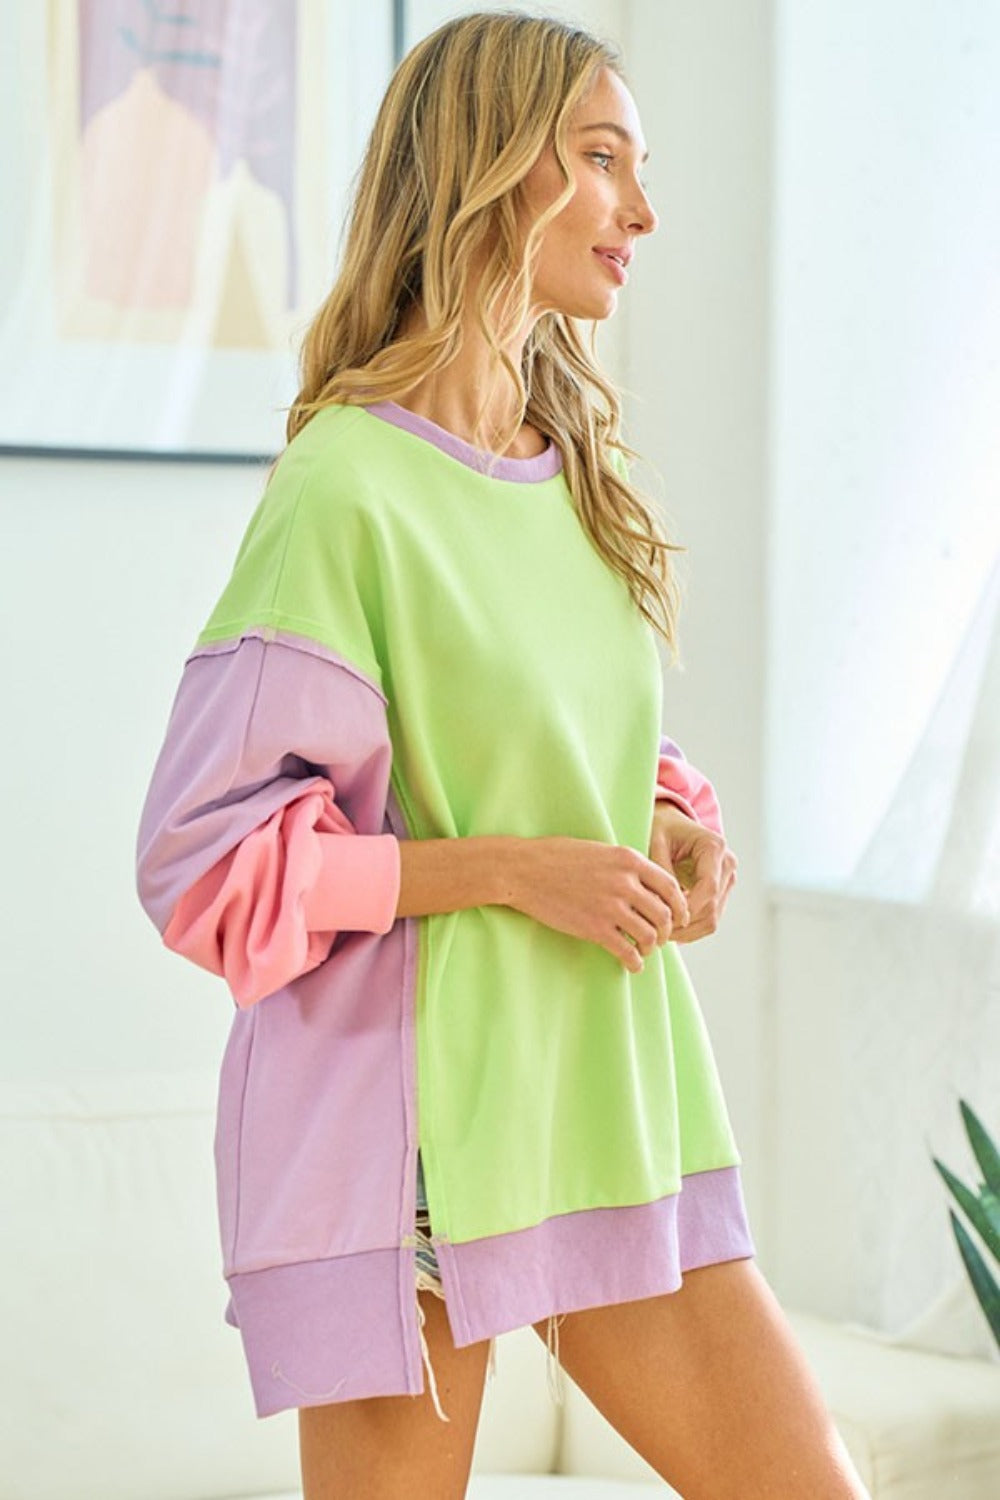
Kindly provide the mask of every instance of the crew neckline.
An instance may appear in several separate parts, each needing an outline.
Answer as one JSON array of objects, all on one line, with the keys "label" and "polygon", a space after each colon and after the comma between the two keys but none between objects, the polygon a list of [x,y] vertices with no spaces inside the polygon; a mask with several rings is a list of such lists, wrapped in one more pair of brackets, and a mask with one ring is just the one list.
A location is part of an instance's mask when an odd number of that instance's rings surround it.
[{"label": "crew neckline", "polygon": [[362,406],[366,412],[429,442],[453,458],[487,477],[514,482],[539,482],[555,476],[563,467],[561,449],[549,436],[547,447],[539,454],[529,457],[497,456],[477,447],[424,416],[411,411],[392,399]]}]

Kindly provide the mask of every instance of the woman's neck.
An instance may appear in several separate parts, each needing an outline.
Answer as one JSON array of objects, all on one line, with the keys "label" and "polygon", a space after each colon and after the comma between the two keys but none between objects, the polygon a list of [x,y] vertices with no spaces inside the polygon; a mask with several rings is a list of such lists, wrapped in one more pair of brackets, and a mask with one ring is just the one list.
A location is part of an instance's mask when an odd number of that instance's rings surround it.
[{"label": "woman's neck", "polygon": [[[429,420],[472,445],[510,458],[528,458],[540,455],[547,447],[547,437],[530,423],[524,422],[502,450],[499,446],[517,418],[510,396],[502,390],[495,392],[485,414],[484,431],[488,441],[484,442],[475,432],[475,419],[488,379],[490,351],[481,333],[467,326],[460,351],[445,368],[430,375],[395,400],[402,407]],[[399,335],[406,338],[426,326],[422,308],[412,307],[400,326]],[[505,351],[514,363],[520,361],[523,337]]]}]

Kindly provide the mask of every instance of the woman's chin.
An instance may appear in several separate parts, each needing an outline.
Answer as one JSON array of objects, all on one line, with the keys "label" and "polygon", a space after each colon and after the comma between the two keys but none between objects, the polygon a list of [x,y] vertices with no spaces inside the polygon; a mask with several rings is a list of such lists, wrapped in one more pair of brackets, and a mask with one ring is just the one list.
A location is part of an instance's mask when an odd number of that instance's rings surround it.
[{"label": "woman's chin", "polygon": [[582,321],[593,321],[607,319],[616,312],[618,305],[617,292],[613,289],[603,297],[588,298],[585,304],[582,300],[578,306],[571,306],[566,309],[568,315]]}]

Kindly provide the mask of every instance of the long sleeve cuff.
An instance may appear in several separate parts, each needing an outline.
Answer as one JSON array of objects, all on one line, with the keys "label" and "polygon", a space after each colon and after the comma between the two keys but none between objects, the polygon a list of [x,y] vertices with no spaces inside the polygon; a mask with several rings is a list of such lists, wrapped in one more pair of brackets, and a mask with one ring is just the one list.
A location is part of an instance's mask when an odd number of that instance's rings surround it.
[{"label": "long sleeve cuff", "polygon": [[673,805],[677,806],[692,820],[699,821],[697,813],[692,803],[685,797],[675,790],[669,788],[658,782],[655,789],[655,799],[669,802]]},{"label": "long sleeve cuff", "polygon": [[[720,805],[712,783],[678,751],[676,755],[663,752],[663,742],[659,758],[655,794],[657,800],[666,799],[678,806],[690,817],[724,836],[724,829]],[[672,742],[666,742],[676,749]]]},{"label": "long sleeve cuff", "polygon": [[307,928],[314,931],[362,931],[383,934],[390,930],[395,920],[401,881],[401,859],[398,838],[392,834],[364,835],[319,832],[316,836],[320,846],[321,864],[318,877],[302,896],[303,913]]}]

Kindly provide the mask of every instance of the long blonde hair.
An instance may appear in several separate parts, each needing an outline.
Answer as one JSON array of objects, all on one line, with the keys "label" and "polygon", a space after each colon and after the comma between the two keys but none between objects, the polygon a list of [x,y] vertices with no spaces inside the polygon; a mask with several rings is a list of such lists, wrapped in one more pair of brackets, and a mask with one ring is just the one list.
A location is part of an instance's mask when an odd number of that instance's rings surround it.
[{"label": "long blonde hair", "polygon": [[[461,346],[463,310],[468,306],[470,261],[482,260],[473,312],[492,352],[493,380],[506,374],[515,389],[519,412],[508,443],[526,420],[560,446],[567,483],[581,523],[606,563],[623,577],[635,604],[666,642],[672,663],[679,659],[676,632],[681,593],[668,552],[686,550],[665,538],[654,506],[630,482],[624,460],[639,456],[620,439],[621,401],[594,354],[595,322],[588,351],[573,319],[557,311],[540,315],[526,338],[519,371],[501,346],[526,320],[531,298],[531,272],[545,227],[574,196],[566,142],[569,118],[606,66],[623,78],[621,55],[614,45],[560,20],[505,11],[469,13],[442,25],[414,46],[399,64],[382,99],[357,177],[339,275],[304,334],[299,361],[300,391],[287,411],[286,436],[289,443],[317,411],[332,403],[363,404],[396,399],[451,361]],[[518,186],[550,140],[565,178],[565,190],[533,223],[521,247]],[[428,326],[410,335],[398,332],[404,313],[418,303]],[[489,391],[476,423],[477,446],[493,448],[480,437]]]}]

